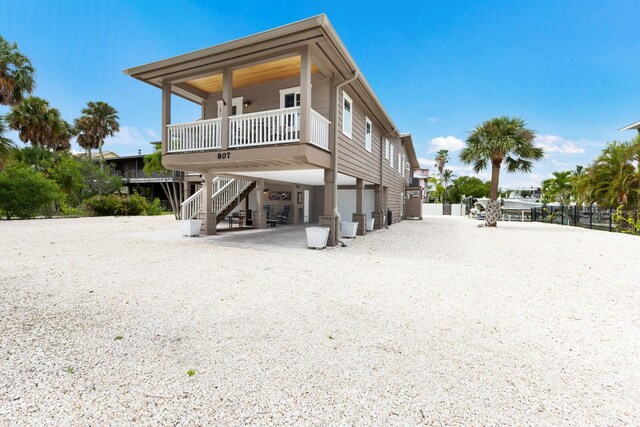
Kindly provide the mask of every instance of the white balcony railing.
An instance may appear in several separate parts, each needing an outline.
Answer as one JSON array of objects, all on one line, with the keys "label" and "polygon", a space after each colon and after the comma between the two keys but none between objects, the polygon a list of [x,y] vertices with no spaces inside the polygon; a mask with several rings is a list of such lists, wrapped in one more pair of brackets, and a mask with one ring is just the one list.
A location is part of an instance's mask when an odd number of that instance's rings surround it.
[{"label": "white balcony railing", "polygon": [[222,122],[220,118],[217,118],[186,123],[167,125],[168,139],[167,153],[174,153],[212,150],[221,148],[221,126]]},{"label": "white balcony railing", "polygon": [[294,142],[299,141],[299,123],[300,107],[294,107],[240,115],[234,116],[230,118],[229,143],[229,148],[267,145]]},{"label": "white balcony railing", "polygon": [[[229,148],[240,148],[299,142],[300,138],[300,106],[233,116],[229,118]],[[167,153],[181,153],[221,149],[221,119],[211,119],[187,123],[168,125],[167,129],[168,135]],[[309,142],[325,150],[329,150],[329,141],[330,121],[312,109],[310,113],[310,129]]]},{"label": "white balcony railing", "polygon": [[315,145],[328,151],[329,149],[329,133],[330,121],[328,120],[312,109],[310,114],[311,120],[310,143]]}]

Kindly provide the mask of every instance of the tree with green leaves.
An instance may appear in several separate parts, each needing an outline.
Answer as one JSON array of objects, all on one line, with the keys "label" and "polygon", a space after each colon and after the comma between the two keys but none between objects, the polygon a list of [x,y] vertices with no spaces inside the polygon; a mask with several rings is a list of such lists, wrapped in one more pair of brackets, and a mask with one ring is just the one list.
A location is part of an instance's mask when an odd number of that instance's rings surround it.
[{"label": "tree with green leaves", "polygon": [[99,147],[99,143],[95,135],[91,134],[91,126],[90,121],[88,117],[83,116],[74,120],[74,132],[76,135],[76,141],[80,147],[86,150],[88,158],[92,159],[92,149],[96,149]]},{"label": "tree with green leaves", "polygon": [[587,167],[584,173],[577,181],[577,189],[580,201],[587,203],[597,203],[600,207],[609,208],[620,206],[638,207],[640,203],[640,173],[638,169],[637,162],[640,155],[640,138],[630,142],[624,143],[616,141],[610,142],[592,164]]},{"label": "tree with green leaves", "polygon": [[559,201],[562,205],[566,206],[570,205],[572,194],[574,190],[572,182],[573,171],[565,171],[559,172],[557,171],[552,173],[552,177],[542,182],[543,201],[548,202]]},{"label": "tree with green leaves", "polygon": [[10,127],[18,132],[19,139],[25,143],[30,143],[36,147],[43,147],[52,150],[69,149],[72,130],[69,124],[62,119],[59,110],[51,107],[47,101],[41,98],[32,96],[24,99],[18,104],[14,106],[7,116],[7,120]]},{"label": "tree with green leaves", "polygon": [[78,135],[79,141],[83,143],[83,148],[97,148],[99,152],[101,168],[104,164],[104,158],[102,149],[106,138],[112,136],[120,130],[118,111],[106,102],[100,101],[95,102],[91,101],[81,110],[82,116],[75,121],[75,130]]},{"label": "tree with green leaves", "polygon": [[497,221],[500,215],[500,203],[497,199],[498,195],[500,170],[504,162],[507,172],[532,172],[533,162],[541,159],[545,156],[543,149],[534,145],[535,132],[527,128],[523,119],[503,116],[491,119],[476,127],[467,139],[467,145],[460,154],[460,158],[463,163],[473,165],[474,172],[479,172],[485,169],[490,165],[492,174],[489,201],[487,205],[486,226],[493,227],[497,226]]},{"label": "tree with green leaves", "polygon": [[161,186],[166,196],[170,203],[173,212],[176,219],[180,219],[180,208],[182,200],[182,192],[180,187],[180,183],[176,183],[173,177],[173,173],[162,165],[162,154],[160,146],[157,146],[154,152],[144,157],[144,172],[149,176],[156,174],[162,176]]},{"label": "tree with green leaves", "polygon": [[435,165],[441,176],[442,176],[445,167],[448,162],[449,158],[448,150],[444,149],[440,149],[436,154],[435,161]]},{"label": "tree with green leaves", "polygon": [[7,138],[3,135],[6,130],[6,125],[2,116],[0,116],[0,170],[2,170],[5,161],[11,152],[14,147],[13,143],[12,143],[11,139]]},{"label": "tree with green leaves", "polygon": [[[5,105],[12,106],[18,104],[22,99],[33,91],[35,87],[35,71],[29,58],[24,55],[20,52],[16,43],[10,43],[0,35],[0,105]],[[5,161],[14,146],[11,140],[4,136],[6,129],[4,118],[0,115],[0,170],[2,170]]]},{"label": "tree with green leaves", "polygon": [[453,180],[451,186],[448,187],[448,198],[451,203],[460,203],[463,196],[477,198],[488,197],[490,190],[490,182],[488,181],[484,182],[478,178],[470,176],[462,176]]},{"label": "tree with green leaves", "polygon": [[0,105],[7,105],[11,106],[16,105],[22,101],[28,94],[32,93],[35,87],[35,71],[29,58],[20,52],[16,43],[10,43],[0,35]]},{"label": "tree with green leaves", "polygon": [[15,163],[7,166],[0,174],[0,213],[8,219],[15,217],[24,218],[31,218],[41,213],[45,207],[60,198],[60,194],[58,186],[53,182],[49,180],[40,172],[26,165],[19,163]]}]

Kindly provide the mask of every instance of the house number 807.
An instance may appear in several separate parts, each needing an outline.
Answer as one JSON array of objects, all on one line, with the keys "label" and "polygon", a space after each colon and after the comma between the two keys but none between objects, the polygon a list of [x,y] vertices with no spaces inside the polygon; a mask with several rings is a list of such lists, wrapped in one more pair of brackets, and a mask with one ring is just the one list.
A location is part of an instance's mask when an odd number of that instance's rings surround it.
[{"label": "house number 807", "polygon": [[222,153],[218,153],[217,159],[230,159],[230,154],[229,152],[226,152]]}]

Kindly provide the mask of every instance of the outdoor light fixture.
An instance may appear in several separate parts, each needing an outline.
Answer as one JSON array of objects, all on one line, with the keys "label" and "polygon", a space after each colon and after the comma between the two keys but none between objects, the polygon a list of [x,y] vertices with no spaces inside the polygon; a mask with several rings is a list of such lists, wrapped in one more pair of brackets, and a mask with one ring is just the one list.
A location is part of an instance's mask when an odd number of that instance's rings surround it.
[{"label": "outdoor light fixture", "polygon": [[245,108],[250,106],[251,105],[251,101],[247,100],[248,101],[245,101],[243,105],[244,105]]},{"label": "outdoor light fixture", "polygon": [[199,175],[200,177],[201,184],[204,184],[205,181],[202,175],[202,174]]},{"label": "outdoor light fixture", "polygon": [[269,189],[265,188],[263,192],[265,193],[269,192]]}]

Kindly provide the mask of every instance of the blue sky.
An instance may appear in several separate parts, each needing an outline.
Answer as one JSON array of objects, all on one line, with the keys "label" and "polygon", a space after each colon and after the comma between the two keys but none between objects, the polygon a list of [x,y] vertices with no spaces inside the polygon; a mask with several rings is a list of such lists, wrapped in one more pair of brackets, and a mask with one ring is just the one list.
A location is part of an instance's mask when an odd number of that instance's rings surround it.
[{"label": "blue sky", "polygon": [[[577,164],[586,165],[609,140],[630,140],[634,132],[619,133],[616,129],[640,119],[640,30],[638,19],[639,1],[511,1],[333,2],[299,1],[293,2],[131,1],[81,2],[0,0],[3,18],[0,35],[19,44],[21,50],[31,58],[37,70],[37,95],[46,98],[71,122],[89,100],[103,100],[115,106],[120,112],[122,132],[104,147],[123,155],[150,151],[149,140],[158,139],[160,124],[160,91],[124,75],[123,69],[209,46],[325,12],[400,130],[412,133],[422,165],[433,169],[434,150],[449,147],[453,159],[451,167],[457,175],[468,174],[470,169],[460,165],[457,154],[469,132],[482,121],[498,115],[522,116],[539,135],[538,143],[546,145],[548,156],[530,175],[503,175],[501,185],[522,186],[537,184],[552,171],[572,168]],[[188,121],[198,116],[197,107],[183,101],[174,106],[173,122]]]}]

